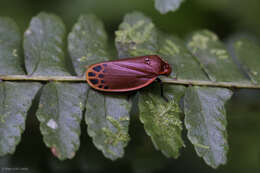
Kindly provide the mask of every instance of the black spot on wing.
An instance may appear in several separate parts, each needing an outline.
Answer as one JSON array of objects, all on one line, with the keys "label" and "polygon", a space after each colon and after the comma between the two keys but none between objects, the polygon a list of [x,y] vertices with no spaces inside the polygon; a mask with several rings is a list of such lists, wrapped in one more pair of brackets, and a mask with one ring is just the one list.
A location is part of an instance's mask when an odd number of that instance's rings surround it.
[{"label": "black spot on wing", "polygon": [[100,78],[104,78],[104,75],[103,74],[99,74],[98,77]]},{"label": "black spot on wing", "polygon": [[93,69],[94,71],[99,72],[100,72],[102,68],[99,64],[97,67],[96,65]]},{"label": "black spot on wing", "polygon": [[95,85],[99,82],[98,81],[97,79],[90,79],[90,82]]},{"label": "black spot on wing", "polygon": [[102,85],[97,86],[100,88],[101,88],[104,86]]},{"label": "black spot on wing", "polygon": [[107,86],[105,86],[104,89],[109,89],[109,87]]},{"label": "black spot on wing", "polygon": [[88,76],[95,76],[96,74],[92,72],[90,72],[89,71]]}]

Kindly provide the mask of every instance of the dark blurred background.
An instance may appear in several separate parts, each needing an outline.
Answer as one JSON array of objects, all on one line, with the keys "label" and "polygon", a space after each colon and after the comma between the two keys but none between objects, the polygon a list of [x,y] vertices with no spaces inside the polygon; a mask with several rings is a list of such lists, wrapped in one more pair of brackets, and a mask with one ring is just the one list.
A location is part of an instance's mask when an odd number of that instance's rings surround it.
[{"label": "dark blurred background", "polygon": [[[228,173],[233,172],[240,173],[260,173],[260,90],[236,90],[234,95],[227,105],[228,131],[230,148],[227,165],[223,166],[215,170],[207,166],[202,159],[197,157],[193,147],[186,138],[186,130],[183,134],[185,140],[186,148],[182,148],[181,155],[177,160],[165,158],[160,152],[155,150],[149,138],[145,133],[142,125],[139,121],[137,115],[132,115],[131,119],[130,132],[131,140],[126,149],[126,154],[123,158],[113,162],[104,158],[101,152],[96,149],[92,143],[86,132],[86,126],[82,122],[81,146],[74,159],[61,162],[53,156],[48,148],[44,144],[39,129],[39,124],[35,116],[35,109],[32,107],[26,123],[26,130],[22,137],[22,141],[17,148],[15,154],[0,158],[0,167],[24,167],[30,169],[24,172],[38,172],[42,173],[49,172],[119,172],[133,172],[137,173],[148,172],[187,172]],[[190,32],[199,29],[207,28],[215,32],[223,41],[232,35],[241,32],[249,34],[259,39],[260,33],[260,0],[186,0],[178,11],[173,13],[171,12],[166,15],[162,15],[156,11],[152,0],[38,0],[0,0],[0,16],[8,16],[13,18],[18,23],[23,33],[29,23],[31,18],[41,11],[51,12],[56,14],[63,19],[69,32],[81,13],[93,13],[104,21],[112,45],[113,43],[114,33],[126,13],[134,11],[141,11],[151,18],[158,28],[164,31],[183,37]]]}]

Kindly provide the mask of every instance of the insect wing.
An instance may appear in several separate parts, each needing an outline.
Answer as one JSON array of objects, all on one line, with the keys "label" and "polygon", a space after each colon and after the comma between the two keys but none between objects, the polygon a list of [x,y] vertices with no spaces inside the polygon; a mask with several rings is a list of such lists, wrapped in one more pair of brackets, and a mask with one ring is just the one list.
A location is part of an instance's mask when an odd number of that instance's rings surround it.
[{"label": "insect wing", "polygon": [[104,91],[117,92],[130,91],[134,90],[139,89],[148,85],[156,79],[158,75],[158,71],[159,67],[157,68],[152,68],[149,64],[145,64],[143,58],[132,58],[130,59],[126,59],[115,61],[106,62],[92,65],[86,72],[86,77],[89,84],[94,88],[98,90]]}]

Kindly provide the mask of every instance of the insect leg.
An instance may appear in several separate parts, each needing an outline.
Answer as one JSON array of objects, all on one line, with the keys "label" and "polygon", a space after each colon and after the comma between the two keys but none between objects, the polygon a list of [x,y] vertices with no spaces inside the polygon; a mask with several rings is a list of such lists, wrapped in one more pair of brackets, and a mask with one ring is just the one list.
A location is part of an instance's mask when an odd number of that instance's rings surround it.
[{"label": "insect leg", "polygon": [[155,79],[159,82],[160,86],[161,93],[161,97],[167,102],[169,101],[165,96],[163,90],[163,83],[162,82],[159,78]]},{"label": "insect leg", "polygon": [[128,101],[134,97],[135,97],[135,96],[137,92],[138,91],[128,91],[127,94],[127,99]]}]

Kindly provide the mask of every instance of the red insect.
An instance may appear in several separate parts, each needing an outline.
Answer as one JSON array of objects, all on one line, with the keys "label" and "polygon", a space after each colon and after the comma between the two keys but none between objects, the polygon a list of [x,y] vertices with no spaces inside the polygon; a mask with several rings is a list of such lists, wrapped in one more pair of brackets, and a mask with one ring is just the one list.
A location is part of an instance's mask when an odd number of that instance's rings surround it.
[{"label": "red insect", "polygon": [[158,55],[150,55],[148,56],[143,56],[132,58],[123,59],[111,61],[103,62],[91,65],[86,71],[86,79],[89,85],[95,89],[100,91],[117,92],[123,92],[136,90],[144,87],[152,83],[156,79],[158,75],[169,75],[171,72],[171,68],[169,64],[161,59]]}]

